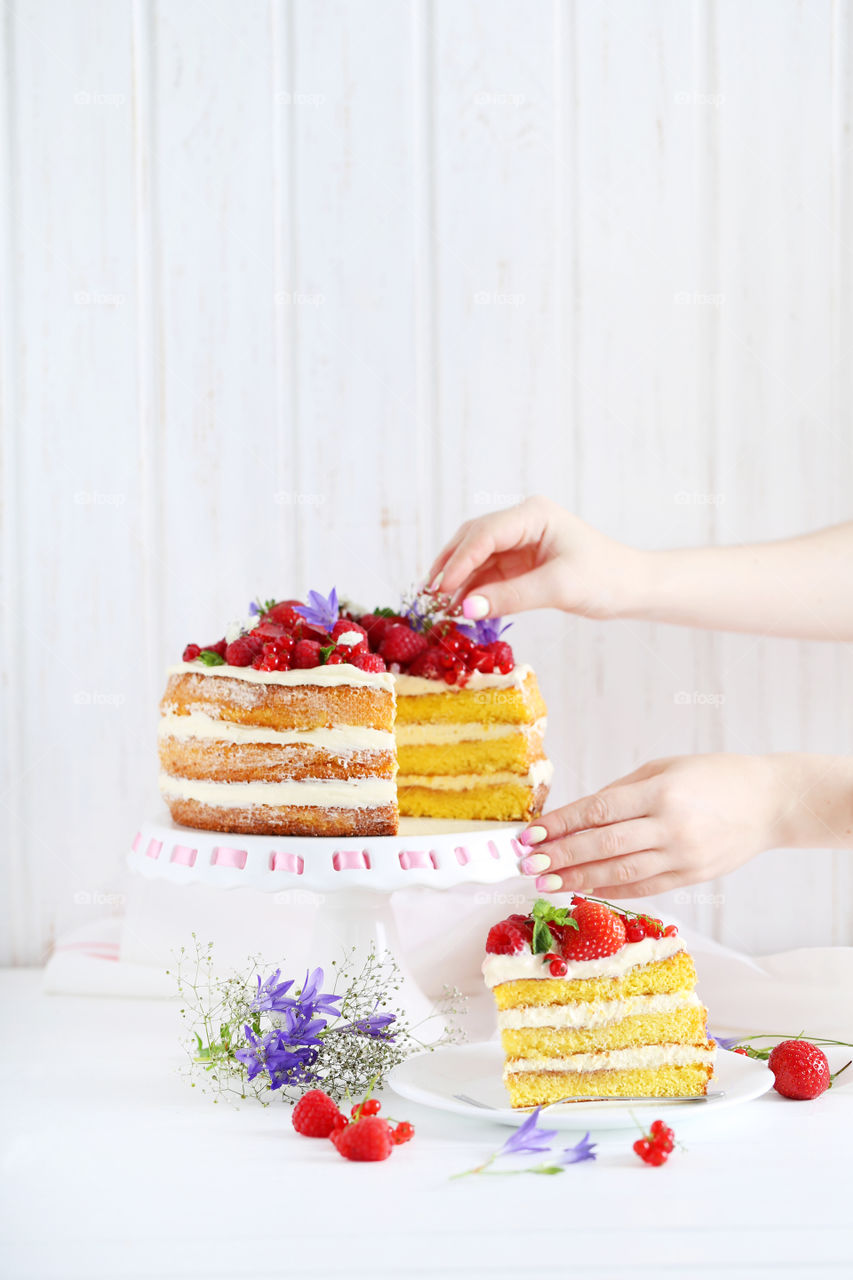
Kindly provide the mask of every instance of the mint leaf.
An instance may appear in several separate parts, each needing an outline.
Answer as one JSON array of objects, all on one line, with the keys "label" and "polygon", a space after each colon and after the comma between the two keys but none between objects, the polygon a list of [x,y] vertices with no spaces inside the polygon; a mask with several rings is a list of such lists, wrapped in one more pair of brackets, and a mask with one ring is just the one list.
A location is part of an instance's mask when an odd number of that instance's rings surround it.
[{"label": "mint leaf", "polygon": [[320,654],[321,664],[326,664],[335,647],[334,643],[320,648]]},{"label": "mint leaf", "polygon": [[225,665],[225,658],[212,650],[203,649],[198,656],[198,660],[208,666]]},{"label": "mint leaf", "polygon": [[380,617],[391,617],[396,616],[396,611],[390,607],[375,607],[372,611],[375,616]]},{"label": "mint leaf", "polygon": [[539,919],[535,919],[531,945],[532,954],[544,954],[553,951],[556,945],[553,935],[545,922]]}]

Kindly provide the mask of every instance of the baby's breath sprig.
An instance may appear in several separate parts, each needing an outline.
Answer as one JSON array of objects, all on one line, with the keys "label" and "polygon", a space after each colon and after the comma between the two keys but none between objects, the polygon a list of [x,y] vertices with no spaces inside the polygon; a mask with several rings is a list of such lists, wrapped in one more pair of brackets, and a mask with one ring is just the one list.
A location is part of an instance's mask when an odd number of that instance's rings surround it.
[{"label": "baby's breath sprig", "polygon": [[[181,948],[174,973],[182,1003],[181,1011],[188,1033],[184,1043],[189,1060],[184,1070],[192,1086],[234,1102],[252,1098],[267,1106],[276,1092],[292,1103],[308,1088],[322,1087],[336,1099],[363,1095],[368,1088],[381,1088],[388,1071],[414,1053],[465,1040],[459,1021],[465,1010],[465,998],[457,989],[446,988],[433,1013],[415,1025],[395,1005],[394,995],[402,988],[402,974],[390,953],[369,952],[361,962],[354,949],[333,963],[332,991],[321,991],[326,978],[322,969],[314,969],[297,988],[294,979],[282,981],[280,968],[264,979],[269,967],[253,956],[240,971],[222,977],[214,970],[213,943],[202,944],[193,934],[194,948]],[[441,1017],[445,1026],[440,1037],[428,1044],[423,1039],[429,1022]]]}]

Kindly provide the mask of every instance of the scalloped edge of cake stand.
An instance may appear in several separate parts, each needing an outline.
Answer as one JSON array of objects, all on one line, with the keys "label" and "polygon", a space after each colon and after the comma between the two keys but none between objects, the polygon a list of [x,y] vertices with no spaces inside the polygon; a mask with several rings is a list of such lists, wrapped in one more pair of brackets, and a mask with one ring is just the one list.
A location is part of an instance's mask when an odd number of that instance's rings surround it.
[{"label": "scalloped edge of cake stand", "polygon": [[287,837],[244,835],[197,830],[175,824],[166,814],[139,826],[127,858],[129,868],[146,877],[164,878],[176,884],[205,883],[227,889],[244,887],[270,892],[299,888],[325,892],[356,889],[384,893],[415,886],[446,889],[467,883],[496,884],[519,875],[519,861],[527,851],[518,838],[527,823],[471,822],[464,824],[441,820],[400,819],[400,831],[396,836],[350,837]]}]

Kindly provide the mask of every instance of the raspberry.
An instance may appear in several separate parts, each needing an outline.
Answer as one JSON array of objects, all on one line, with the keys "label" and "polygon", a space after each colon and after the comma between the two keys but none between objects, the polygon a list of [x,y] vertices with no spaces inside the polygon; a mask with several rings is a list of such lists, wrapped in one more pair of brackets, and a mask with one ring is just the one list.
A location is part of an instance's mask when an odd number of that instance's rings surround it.
[{"label": "raspberry", "polygon": [[343,634],[352,633],[359,635],[359,639],[350,641],[350,647],[354,647],[359,644],[367,641],[367,633],[364,627],[357,623],[341,618],[335,623],[331,633],[332,638],[337,642]]},{"label": "raspberry", "polygon": [[367,632],[369,644],[372,650],[378,650],[388,629],[393,625],[405,624],[406,620],[400,615],[387,616],[374,613],[364,614],[360,619],[360,624]]},{"label": "raspberry", "polygon": [[291,660],[293,669],[303,669],[315,667],[321,664],[320,645],[317,640],[298,640],[294,647]]},{"label": "raspberry", "polygon": [[602,904],[583,901],[572,908],[572,915],[578,925],[578,930],[565,929],[563,948],[563,957],[573,960],[586,960],[610,955],[621,949],[626,940],[626,930],[623,917]]},{"label": "raspberry", "polygon": [[351,659],[352,665],[362,670],[372,672],[383,672],[387,670],[385,662],[379,654],[369,652],[356,652]]},{"label": "raspberry", "polygon": [[806,1040],[786,1040],[774,1047],[769,1056],[768,1064],[775,1077],[775,1089],[783,1096],[798,1100],[811,1100],[825,1092],[831,1086],[831,1077],[827,1058],[821,1049]]},{"label": "raspberry", "polygon": [[226,661],[229,665],[240,667],[249,666],[257,655],[256,647],[246,637],[240,637],[227,646],[225,655]]},{"label": "raspberry", "polygon": [[387,630],[378,651],[387,663],[397,663],[404,667],[410,663],[428,648],[428,643],[426,639],[421,633],[413,631],[409,627],[397,624]]},{"label": "raspberry", "polygon": [[439,680],[444,678],[444,669],[439,655],[434,648],[429,648],[414,659],[408,669],[408,674],[422,678]]},{"label": "raspberry", "polygon": [[524,934],[518,926],[505,920],[498,923],[490,929],[486,942],[486,954],[497,954],[512,955],[519,954],[525,949],[527,940]]},{"label": "raspberry", "polygon": [[415,1131],[413,1124],[403,1121],[398,1123],[391,1133],[392,1141],[396,1146],[411,1140],[414,1136]]},{"label": "raspberry", "polygon": [[475,646],[469,658],[469,664],[473,670],[478,671],[484,674],[490,674],[494,671],[495,663],[494,655],[482,646]]},{"label": "raspberry", "polygon": [[182,659],[185,662],[190,662],[196,660],[201,651],[200,645],[190,643],[186,646],[183,652]]},{"label": "raspberry", "polygon": [[333,1131],[340,1113],[335,1101],[322,1090],[314,1089],[304,1094],[296,1104],[292,1113],[292,1121],[294,1129],[304,1136],[322,1138],[328,1138]]},{"label": "raspberry", "polygon": [[377,1116],[370,1116],[358,1120],[338,1130],[333,1136],[334,1145],[340,1154],[350,1160],[363,1162],[384,1160],[390,1156],[393,1146],[390,1127],[387,1121]]},{"label": "raspberry", "polygon": [[226,640],[223,638],[214,644],[212,644],[203,646],[204,649],[214,652],[224,659],[226,654],[227,644]]},{"label": "raspberry", "polygon": [[357,1119],[378,1114],[381,1108],[381,1104],[378,1099],[373,1098],[369,1098],[360,1103],[354,1104],[351,1109],[351,1114],[353,1118]]}]

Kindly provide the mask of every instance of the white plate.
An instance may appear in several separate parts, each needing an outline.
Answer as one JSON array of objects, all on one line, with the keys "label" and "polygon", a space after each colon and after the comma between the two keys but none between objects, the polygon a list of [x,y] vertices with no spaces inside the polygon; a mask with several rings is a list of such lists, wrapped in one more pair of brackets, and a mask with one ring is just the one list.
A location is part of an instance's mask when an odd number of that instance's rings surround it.
[{"label": "white plate", "polygon": [[[529,1116],[530,1111],[510,1109],[502,1082],[504,1053],[498,1040],[469,1045],[445,1047],[410,1058],[396,1067],[389,1076],[390,1086],[404,1098],[430,1107],[517,1127]],[[719,1049],[709,1091],[722,1090],[724,1096],[703,1102],[670,1103],[664,1098],[653,1100],[654,1119],[661,1119],[673,1125],[711,1116],[718,1111],[758,1098],[772,1087],[774,1078],[765,1062]],[[626,1104],[616,1101],[584,1102],[550,1106],[541,1119],[549,1127],[572,1130],[635,1128],[637,1117],[648,1115],[652,1105],[648,1103]],[[498,1109],[488,1110],[458,1100],[454,1095],[461,1093]]]}]

